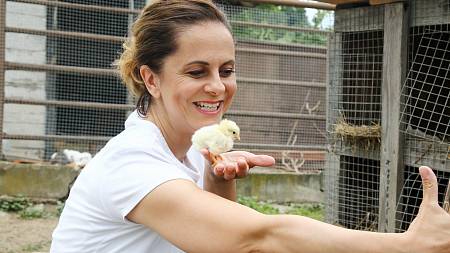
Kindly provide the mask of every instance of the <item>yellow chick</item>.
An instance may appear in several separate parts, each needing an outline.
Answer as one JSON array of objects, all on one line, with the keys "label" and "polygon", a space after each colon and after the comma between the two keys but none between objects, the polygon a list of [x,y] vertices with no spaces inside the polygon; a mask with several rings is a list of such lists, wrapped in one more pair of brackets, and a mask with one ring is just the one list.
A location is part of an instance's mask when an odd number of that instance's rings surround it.
[{"label": "yellow chick", "polygon": [[220,123],[203,127],[197,130],[193,135],[191,140],[194,147],[198,150],[204,149],[205,148],[209,150],[210,154],[210,158],[214,165],[218,160],[221,160],[220,154],[228,151],[232,149],[235,140],[240,140],[240,130],[236,123],[230,120],[222,119]]}]

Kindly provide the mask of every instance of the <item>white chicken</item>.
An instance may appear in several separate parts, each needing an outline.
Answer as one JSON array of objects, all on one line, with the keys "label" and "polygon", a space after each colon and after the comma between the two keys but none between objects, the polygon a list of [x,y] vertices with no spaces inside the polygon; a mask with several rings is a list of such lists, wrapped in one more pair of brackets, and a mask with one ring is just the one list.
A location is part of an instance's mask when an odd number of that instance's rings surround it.
[{"label": "white chicken", "polygon": [[220,123],[203,127],[197,130],[192,137],[192,143],[194,147],[198,150],[204,149],[208,149],[210,156],[211,161],[215,164],[219,160],[221,160],[220,154],[231,150],[233,146],[235,140],[240,140],[240,130],[237,124],[231,120],[223,119]]}]

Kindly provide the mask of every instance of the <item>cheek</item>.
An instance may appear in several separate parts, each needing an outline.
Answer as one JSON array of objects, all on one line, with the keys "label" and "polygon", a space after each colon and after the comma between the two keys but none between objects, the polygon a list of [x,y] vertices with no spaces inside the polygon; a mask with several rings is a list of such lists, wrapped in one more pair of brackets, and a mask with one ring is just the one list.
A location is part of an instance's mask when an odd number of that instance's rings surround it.
[{"label": "cheek", "polygon": [[236,82],[232,82],[232,83],[225,84],[227,97],[226,101],[224,105],[225,112],[231,106],[232,100],[237,90],[237,86]]},{"label": "cheek", "polygon": [[232,99],[237,90],[237,85],[235,81],[233,82],[232,82],[225,84],[226,88],[227,96],[228,94],[228,99]]}]

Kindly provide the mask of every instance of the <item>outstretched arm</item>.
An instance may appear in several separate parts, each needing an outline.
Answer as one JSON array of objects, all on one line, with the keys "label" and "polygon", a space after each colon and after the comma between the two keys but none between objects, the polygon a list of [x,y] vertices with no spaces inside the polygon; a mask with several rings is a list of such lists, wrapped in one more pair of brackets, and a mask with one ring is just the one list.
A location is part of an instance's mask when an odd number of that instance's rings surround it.
[{"label": "outstretched arm", "polygon": [[450,215],[437,205],[437,179],[429,168],[421,168],[424,185],[424,196],[419,215],[407,232],[395,234],[391,233],[380,233],[351,230],[331,225],[304,217],[287,215],[263,215],[251,209],[202,190],[197,187],[191,182],[184,180],[175,180],[164,183],[147,195],[130,213],[127,218],[134,222],[146,225],[156,231],[183,250],[187,252],[222,252],[226,253],[255,252],[263,252],[342,253],[388,253],[450,253]]}]

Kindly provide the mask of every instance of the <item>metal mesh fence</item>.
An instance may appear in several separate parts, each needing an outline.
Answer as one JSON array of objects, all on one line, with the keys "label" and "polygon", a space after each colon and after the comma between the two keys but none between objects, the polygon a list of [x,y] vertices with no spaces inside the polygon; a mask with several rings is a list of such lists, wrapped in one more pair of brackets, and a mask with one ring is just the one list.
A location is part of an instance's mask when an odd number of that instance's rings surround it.
[{"label": "metal mesh fence", "polygon": [[442,205],[450,176],[450,64],[450,3],[446,1],[432,1],[417,0],[412,2],[411,7],[408,50],[408,73],[402,91],[402,98],[401,129],[405,137],[404,162],[405,166],[402,190],[397,209],[396,222],[396,231],[404,231],[416,216],[422,197],[422,188],[418,169],[419,165],[427,165],[435,169],[439,184],[439,200]]},{"label": "metal mesh fence", "polygon": [[[53,153],[68,149],[95,154],[110,138],[121,131],[126,117],[134,109],[133,100],[110,65],[121,53],[121,45],[131,24],[145,4],[145,0],[115,1],[74,0],[66,1],[22,0],[18,1],[6,1],[6,9],[0,10],[6,14],[5,39],[6,60],[2,153],[9,159],[48,160]],[[317,172],[323,169],[325,153],[325,90],[327,42],[332,20],[330,15],[322,22],[313,22],[304,9],[282,6],[245,7],[219,3],[229,18],[237,43],[237,71],[238,91],[232,107],[226,117],[233,119],[242,127],[241,142],[236,144],[236,148],[262,153],[272,154],[277,160],[277,167],[296,172]]]},{"label": "metal mesh fence", "polygon": [[[392,162],[380,149],[381,123],[392,124],[382,117],[382,101],[386,101],[381,89],[387,75],[391,70],[382,67],[389,65],[384,60],[383,51],[390,45],[385,45],[388,31],[384,31],[384,21],[386,6],[373,6],[336,10],[335,32],[330,39],[329,60],[329,69],[330,73],[328,99],[327,131],[329,138],[329,151],[325,177],[327,189],[327,218],[329,222],[340,224],[346,227],[367,230],[384,230],[392,224],[396,232],[405,231],[416,215],[422,198],[422,183],[417,169],[423,164],[432,167],[437,174],[439,185],[439,203],[443,204],[450,177],[450,84],[449,80],[450,54],[449,42],[450,38],[450,6],[448,1],[437,1],[415,0],[409,1],[408,42],[401,46],[407,49],[407,62],[397,70],[405,69],[406,77],[401,90],[401,99],[392,99],[400,109],[400,129],[401,139],[399,143],[401,162],[396,171],[392,171],[388,164],[380,166],[380,161]],[[394,216],[390,216],[390,203],[395,198]],[[399,189],[398,196],[392,196],[394,189]],[[391,175],[398,175],[397,179],[390,179]]]},{"label": "metal mesh fence", "polygon": [[384,13],[382,7],[375,7],[358,8],[354,10],[344,10],[336,14],[335,32],[330,43],[330,82],[328,98],[329,107],[328,120],[328,131],[333,150],[337,153],[350,155],[359,154],[365,156],[373,156],[373,150],[378,150],[379,136],[366,131],[376,131],[381,123],[381,96],[383,45],[383,31]]},{"label": "metal mesh fence", "polygon": [[341,156],[340,163],[340,170],[338,199],[339,203],[337,224],[350,228],[371,231],[377,230],[378,222],[379,180],[380,182],[379,171],[379,161],[349,156]]},{"label": "metal mesh fence", "polygon": [[[406,231],[410,224],[418,213],[419,207],[422,200],[422,182],[417,167],[413,167],[407,166],[404,172],[404,183],[401,194],[397,209],[396,224],[397,222],[396,231],[401,232]],[[437,176],[438,180],[438,201],[442,207],[444,199],[450,176],[449,172],[434,170]]]},{"label": "metal mesh fence", "polygon": [[329,57],[329,79],[327,129],[329,140],[329,157],[327,167],[327,173],[325,177],[327,189],[327,218],[328,222],[351,228],[365,230],[378,230],[378,213],[380,170],[379,154],[381,115],[381,92],[383,57],[383,37],[384,9],[382,5],[377,7],[367,7],[336,11],[335,32],[330,40]]}]

